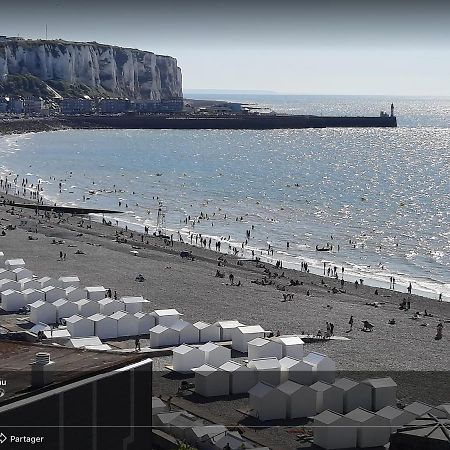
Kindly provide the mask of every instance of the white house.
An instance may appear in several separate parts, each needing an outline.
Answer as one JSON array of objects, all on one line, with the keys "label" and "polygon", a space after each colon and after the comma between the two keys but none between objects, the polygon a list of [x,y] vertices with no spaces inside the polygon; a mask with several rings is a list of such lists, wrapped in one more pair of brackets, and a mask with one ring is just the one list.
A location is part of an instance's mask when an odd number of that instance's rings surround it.
[{"label": "white house", "polygon": [[42,291],[45,295],[45,301],[51,303],[52,303],[57,300],[63,298],[65,298],[65,291],[62,289],[58,287],[52,286],[47,286],[41,289]]},{"label": "white house", "polygon": [[372,408],[372,389],[370,385],[358,382],[348,378],[339,378],[332,384],[343,392],[344,397],[343,410],[345,414],[359,407],[369,410]]},{"label": "white house", "polygon": [[205,397],[225,396],[229,395],[229,373],[212,366],[205,364],[192,370],[195,372],[195,392]]},{"label": "white house", "polygon": [[102,286],[88,286],[86,287],[85,288],[86,296],[89,300],[94,301],[98,301],[106,297],[106,289]]},{"label": "white house", "polygon": [[335,375],[336,367],[334,361],[330,358],[320,353],[315,352],[311,352],[303,358],[303,361],[310,364],[314,366],[315,378],[317,380],[324,381],[332,384],[335,380]]},{"label": "white house", "polygon": [[0,280],[0,292],[3,292],[7,290],[14,290],[19,291],[21,290],[21,286],[20,283],[17,282],[9,279],[4,279]]},{"label": "white house", "polygon": [[256,338],[264,338],[265,332],[263,328],[258,325],[253,326],[240,326],[234,329],[232,333],[232,348],[242,353],[247,353],[248,348],[248,342],[249,342]]},{"label": "white house", "polygon": [[66,325],[72,337],[78,337],[82,338],[94,336],[94,322],[84,317],[78,315],[74,315],[66,319]]},{"label": "white house", "polygon": [[198,349],[204,353],[204,362],[210,365],[215,367],[219,367],[223,364],[231,359],[231,351],[230,349],[214,343],[210,342],[200,346]]},{"label": "white house", "polygon": [[256,370],[248,367],[237,362],[231,360],[226,362],[219,367],[220,369],[229,373],[229,388],[230,394],[246,394],[254,386],[258,383]]},{"label": "white house", "polygon": [[269,339],[260,338],[256,338],[248,342],[248,359],[266,358],[273,357],[278,359],[282,359],[282,345],[279,343]]},{"label": "white house", "polygon": [[302,360],[304,355],[303,349],[304,343],[300,337],[296,335],[283,335],[281,336],[273,337],[272,340],[282,345],[282,357],[289,357],[297,359]]},{"label": "white house", "polygon": [[253,414],[261,421],[273,420],[286,418],[287,410],[287,401],[286,396],[273,386],[264,382],[260,382],[249,390],[249,404]]},{"label": "white house", "polygon": [[133,315],[138,319],[138,334],[141,335],[149,333],[149,330],[155,326],[155,318],[151,314],[147,313],[138,312]]},{"label": "white house", "polygon": [[272,357],[270,358],[261,358],[250,360],[247,365],[251,369],[256,369],[258,382],[264,382],[271,385],[276,386],[281,383],[281,369],[279,361],[277,358]]},{"label": "white house", "polygon": [[30,321],[36,324],[40,322],[48,324],[53,324],[57,322],[56,317],[56,307],[52,304],[44,301],[38,300],[30,305]]},{"label": "white house", "polygon": [[194,368],[200,367],[204,364],[205,360],[205,354],[200,350],[196,348],[192,347],[188,345],[183,344],[173,349],[173,370],[180,372],[190,372]]},{"label": "white house", "polygon": [[217,321],[214,325],[218,327],[220,331],[220,340],[223,341],[231,341],[232,339],[233,331],[237,328],[241,326],[245,326],[245,325],[235,320],[230,320],[228,321]]},{"label": "white house", "polygon": [[22,280],[23,279],[31,279],[33,278],[33,274],[30,270],[25,268],[26,267],[20,267],[13,269],[12,272],[15,276],[15,280],[18,281]]},{"label": "white house", "polygon": [[1,303],[2,309],[8,312],[13,312],[17,311],[22,308],[26,305],[26,301],[23,293],[15,290],[8,289],[8,290],[1,292]]},{"label": "white house", "polygon": [[389,421],[391,433],[395,433],[397,430],[410,422],[415,419],[414,414],[397,408],[393,406],[387,406],[376,412],[375,414],[384,418]]},{"label": "white house", "polygon": [[97,312],[96,314],[89,316],[87,320],[91,320],[94,324],[94,335],[99,337],[101,339],[106,339],[117,338],[117,325],[115,320],[110,317],[104,315]]},{"label": "white house", "polygon": [[199,343],[199,336],[198,329],[190,323],[183,320],[178,320],[170,325],[170,328],[176,331],[179,335],[179,343],[182,344],[184,343],[189,344],[195,344]]},{"label": "white house", "polygon": [[74,286],[69,286],[64,289],[65,293],[65,298],[70,301],[73,302],[84,299],[85,297],[85,292],[82,288]]},{"label": "white house", "polygon": [[155,310],[155,311],[151,313],[155,318],[155,324],[158,325],[162,325],[168,327],[169,327],[173,324],[179,320],[182,315],[183,314],[179,313],[176,309],[166,309],[162,310]]},{"label": "white house", "polygon": [[60,321],[60,319],[64,319],[72,316],[76,314],[77,314],[78,310],[77,306],[73,303],[69,302],[65,299],[59,299],[52,303],[56,308],[57,312],[57,316],[56,317],[57,321]]},{"label": "white house", "polygon": [[380,447],[386,445],[389,441],[391,430],[390,420],[375,414],[362,408],[358,408],[344,415],[355,423],[357,432],[357,446],[361,448],[374,447]]},{"label": "white house", "polygon": [[60,286],[65,289],[66,288],[71,286],[74,287],[79,287],[80,283],[78,276],[62,276],[58,279],[60,283]]},{"label": "white house", "polygon": [[372,410],[377,411],[387,406],[396,406],[396,401],[397,385],[393,379],[389,377],[385,378],[369,379],[362,381],[372,387]]},{"label": "white house", "polygon": [[102,314],[106,315],[110,315],[118,311],[125,311],[125,305],[121,302],[117,300],[110,298],[105,298],[103,299],[98,301],[99,307],[99,312]]},{"label": "white house", "polygon": [[15,259],[11,259],[5,260],[4,264],[6,268],[12,271],[13,270],[19,268],[24,268],[25,266],[25,262],[23,259],[19,258]]},{"label": "white house", "polygon": [[316,411],[320,413],[321,412],[326,410],[330,410],[335,412],[342,413],[343,411],[343,392],[335,386],[321,381],[316,382],[309,387],[317,393],[316,398]]},{"label": "white house", "polygon": [[144,311],[143,310],[144,304],[149,303],[151,303],[149,301],[144,299],[141,295],[137,297],[121,297],[120,300],[125,306],[125,310],[131,314]]},{"label": "white house", "polygon": [[77,306],[78,310],[78,314],[85,317],[88,317],[93,315],[99,313],[100,307],[99,303],[96,301],[91,301],[87,299],[83,299],[73,302]]},{"label": "white house", "polygon": [[290,380],[289,380],[276,387],[285,398],[287,411],[286,417],[291,419],[309,417],[316,415],[317,392],[308,386],[301,385]]},{"label": "white house", "polygon": [[212,324],[207,323],[200,321],[197,322],[192,325],[199,330],[199,343],[215,342],[220,341],[220,329],[216,326]]},{"label": "white house", "polygon": [[19,282],[22,291],[28,289],[35,289],[39,290],[40,288],[40,283],[35,280],[31,278],[24,278],[17,282]]},{"label": "white house", "polygon": [[109,316],[109,317],[115,320],[117,329],[117,337],[130,336],[135,336],[139,335],[139,319],[132,314],[130,314],[124,311],[117,311]]},{"label": "white house", "polygon": [[52,286],[59,287],[59,281],[57,280],[52,279],[51,277],[46,276],[38,279],[37,280],[40,284],[41,285],[41,289],[48,286]]},{"label": "white house", "polygon": [[150,336],[150,348],[170,347],[179,345],[179,333],[176,331],[163,325],[157,325],[149,330]]},{"label": "white house", "polygon": [[357,433],[354,421],[338,413],[326,410],[320,413],[314,417],[314,423],[313,430],[314,436],[313,440],[314,444],[326,450],[337,449],[351,449],[356,448],[357,442]]},{"label": "white house", "polygon": [[25,304],[29,304],[39,300],[45,301],[45,295],[42,291],[35,289],[26,289],[22,291],[25,300]]}]

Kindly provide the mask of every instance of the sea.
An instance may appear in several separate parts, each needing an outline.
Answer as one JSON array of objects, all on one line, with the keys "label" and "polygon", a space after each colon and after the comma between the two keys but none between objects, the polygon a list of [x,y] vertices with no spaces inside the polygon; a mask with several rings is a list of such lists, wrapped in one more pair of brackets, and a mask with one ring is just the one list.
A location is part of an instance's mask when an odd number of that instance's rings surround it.
[{"label": "sea", "polygon": [[[43,188],[42,195],[51,203],[118,210],[120,214],[93,215],[91,220],[110,220],[115,225],[142,231],[145,226],[189,243],[196,244],[195,235],[200,233],[212,247],[220,240],[222,253],[237,251],[242,258],[256,256],[267,262],[282,261],[283,267],[301,270],[302,263],[307,262],[311,272],[328,275],[328,267],[350,281],[364,279],[364,284],[388,288],[394,276],[396,290],[405,291],[411,282],[413,292],[435,299],[450,300],[450,98],[362,96],[215,95],[216,99],[246,103],[279,113],[326,115],[379,115],[381,109],[388,112],[393,101],[398,122],[398,128],[371,128],[275,130],[72,130],[0,136],[0,173],[10,181],[18,174],[18,188],[24,178],[35,187],[38,182]],[[316,251],[316,247],[333,247],[329,252]],[[196,94],[199,99],[212,97]]]}]

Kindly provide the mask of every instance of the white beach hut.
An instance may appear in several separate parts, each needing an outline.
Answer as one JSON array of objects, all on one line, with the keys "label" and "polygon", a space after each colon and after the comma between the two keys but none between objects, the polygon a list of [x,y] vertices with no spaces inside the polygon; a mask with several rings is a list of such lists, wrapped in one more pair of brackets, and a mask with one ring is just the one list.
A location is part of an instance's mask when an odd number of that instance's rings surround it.
[{"label": "white beach hut", "polygon": [[380,410],[386,406],[396,406],[396,401],[397,385],[393,379],[389,377],[385,378],[377,378],[364,380],[363,382],[371,386],[372,392],[372,406],[371,410],[376,411]]},{"label": "white beach hut", "polygon": [[343,411],[343,392],[335,386],[331,384],[322,381],[318,381],[313,384],[309,387],[317,393],[316,398],[316,411],[320,413],[321,412],[326,410],[330,410],[335,412],[342,413]]},{"label": "white beach hut", "polygon": [[35,289],[39,290],[40,288],[40,283],[39,283],[35,280],[31,278],[24,278],[19,281],[19,282],[22,291],[28,289]]},{"label": "white beach hut", "polygon": [[383,446],[389,442],[391,431],[390,421],[382,416],[375,414],[362,408],[358,408],[344,415],[355,423],[357,432],[357,446],[360,448],[375,447],[379,447]]},{"label": "white beach hut", "polygon": [[302,360],[298,360],[300,361],[294,366],[289,367],[289,374],[288,376],[290,380],[300,384],[309,386],[315,382],[316,380],[315,366],[308,362]]},{"label": "white beach hut", "polygon": [[180,372],[190,372],[194,368],[202,366],[205,362],[205,354],[200,350],[196,348],[192,347],[188,345],[183,344],[173,349],[173,370]]},{"label": "white beach hut", "polygon": [[343,408],[344,413],[349,412],[359,407],[369,410],[372,408],[372,388],[368,384],[357,382],[348,378],[339,378],[332,384],[343,392],[344,399]]},{"label": "white beach hut", "polygon": [[59,287],[59,281],[47,276],[37,279],[41,286],[41,289],[48,286],[52,286]]},{"label": "white beach hut", "polygon": [[335,375],[336,367],[334,361],[330,358],[320,353],[315,352],[311,352],[303,358],[303,361],[312,365],[313,365],[315,374],[315,379],[331,383],[335,382]]},{"label": "white beach hut", "polygon": [[74,302],[73,303],[77,306],[78,310],[78,314],[85,317],[88,317],[93,315],[99,313],[100,309],[100,307],[99,303],[95,301],[91,301],[87,299],[82,299]]},{"label": "white beach hut", "polygon": [[192,370],[195,372],[195,392],[205,397],[212,397],[225,395],[229,395],[229,373],[212,366],[204,364]]},{"label": "white beach hut", "polygon": [[97,312],[96,314],[89,316],[87,320],[91,320],[94,324],[94,335],[99,337],[101,339],[108,339],[117,338],[117,325],[115,320],[110,317],[104,315]]},{"label": "white beach hut", "polygon": [[9,279],[4,279],[0,280],[0,292],[3,292],[7,290],[14,290],[19,291],[21,290],[21,286],[20,283],[17,282]]},{"label": "white beach hut", "polygon": [[115,320],[117,329],[117,336],[120,337],[129,336],[135,336],[139,335],[139,319],[132,314],[130,314],[124,311],[117,311],[109,316],[109,317]]},{"label": "white beach hut", "polygon": [[199,343],[199,336],[198,329],[188,322],[183,320],[179,320],[171,324],[170,328],[174,330],[178,333],[179,337],[179,343],[182,344],[184,343],[189,344],[195,344]]},{"label": "white beach hut", "polygon": [[405,414],[408,413],[412,417],[410,421],[414,420],[426,414],[431,414],[437,417],[444,417],[443,411],[437,407],[418,401],[412,403],[405,406],[403,410]]},{"label": "white beach hut", "polygon": [[229,320],[227,321],[217,321],[214,325],[218,327],[220,331],[220,340],[223,341],[231,341],[232,339],[233,331],[237,328],[241,326],[245,326],[245,325],[236,320]]},{"label": "white beach hut", "polygon": [[0,251],[0,264],[3,264],[4,266],[4,262],[6,258],[5,257],[4,252]]},{"label": "white beach hut", "polygon": [[157,325],[149,330],[150,336],[150,348],[170,347],[179,345],[179,336],[178,332],[172,329],[162,325]]},{"label": "white beach hut", "polygon": [[72,337],[77,337],[81,338],[90,337],[94,336],[94,322],[86,318],[79,315],[74,315],[66,319],[66,325]]},{"label": "white beach hut", "polygon": [[212,324],[207,323],[200,321],[197,322],[192,325],[199,330],[199,343],[215,342],[220,341],[220,329],[216,326]]},{"label": "white beach hut", "polygon": [[313,440],[314,444],[326,450],[337,449],[351,449],[356,448],[357,442],[357,433],[354,421],[338,413],[331,411],[324,411],[314,417],[314,423],[313,430],[314,436]]},{"label": "white beach hut", "polygon": [[65,294],[65,298],[70,301],[73,302],[80,300],[85,298],[85,292],[82,288],[74,286],[70,286],[65,288],[64,287]]},{"label": "white beach hut", "polygon": [[37,300],[39,301],[33,302],[30,306],[30,321],[36,324],[40,322],[48,324],[52,324],[56,323],[56,308],[53,304],[43,301]]},{"label": "white beach hut", "polygon": [[33,278],[33,274],[32,271],[23,267],[19,267],[12,270],[12,272],[15,276],[15,280],[18,281],[25,279],[31,279]]},{"label": "white beach hut", "polygon": [[132,314],[143,311],[144,305],[150,303],[147,299],[146,301],[142,296],[136,296],[134,297],[130,296],[128,297],[121,297],[120,300],[125,306],[125,310],[131,314]]},{"label": "white beach hut", "polygon": [[90,337],[70,338],[67,344],[68,347],[79,348],[83,348],[102,345],[102,343],[100,339],[96,336],[88,336]]},{"label": "white beach hut", "polygon": [[214,343],[210,342],[200,346],[198,349],[204,353],[204,362],[210,365],[215,367],[219,367],[223,364],[231,359],[231,351],[230,349]]},{"label": "white beach hut", "polygon": [[138,333],[139,335],[148,334],[150,329],[154,327],[155,325],[155,317],[148,313],[139,312],[134,314],[134,315],[138,320]]},{"label": "white beach hut", "polygon": [[278,359],[282,359],[282,345],[279,343],[269,339],[261,338],[256,338],[248,342],[248,359],[266,358],[273,357]]},{"label": "white beach hut", "polygon": [[283,335],[281,336],[273,337],[272,340],[281,344],[282,346],[282,356],[284,357],[288,356],[297,359],[302,359],[304,355],[303,349],[304,343],[300,337],[296,335]]},{"label": "white beach hut", "polygon": [[262,382],[260,382],[249,390],[249,404],[253,415],[261,421],[273,420],[286,418],[287,410],[287,398],[280,390],[269,384]]},{"label": "white beach hut", "polygon": [[56,307],[57,311],[57,315],[56,317],[57,321],[60,321],[60,319],[65,319],[74,315],[77,314],[78,310],[77,306],[73,303],[69,302],[65,299],[59,299],[52,303]]},{"label": "white beach hut", "polygon": [[281,367],[278,359],[273,357],[269,358],[261,358],[250,360],[247,365],[251,369],[256,370],[258,382],[264,382],[271,385],[276,386],[281,383]]},{"label": "white beach hut", "polygon": [[42,291],[35,289],[24,289],[22,292],[24,296],[25,302],[25,304],[29,304],[39,300],[45,301],[45,295]]},{"label": "white beach hut", "polygon": [[86,287],[85,288],[86,296],[89,300],[97,302],[102,299],[106,297],[106,289],[102,286],[88,286]]},{"label": "white beach hut", "polygon": [[74,287],[79,287],[80,283],[79,277],[77,276],[62,276],[59,278],[60,286],[64,289],[71,286]]},{"label": "white beach hut", "polygon": [[405,411],[397,408],[393,406],[387,406],[374,413],[388,420],[390,425],[390,429],[391,433],[397,432],[397,430],[410,422],[415,419],[414,414]]},{"label": "white beach hut", "polygon": [[256,338],[264,338],[265,332],[263,328],[257,324],[253,326],[241,326],[234,329],[232,333],[232,347],[233,349],[242,353],[247,353],[248,349],[248,342],[249,342]]},{"label": "white beach hut", "polygon": [[308,386],[301,385],[290,380],[288,380],[277,387],[281,394],[285,396],[287,407],[287,418],[299,418],[310,417],[316,414],[316,404],[317,392]]},{"label": "white beach hut", "polygon": [[239,434],[239,432],[231,431],[228,430],[223,433],[213,436],[208,439],[207,438],[203,447],[198,446],[200,450],[239,450],[247,448],[252,448],[246,439]]},{"label": "white beach hut", "polygon": [[281,373],[281,381],[284,382],[291,378],[291,382],[296,378],[295,374],[290,375],[291,372],[302,370],[304,364],[299,360],[294,358],[288,357],[284,357],[278,361],[280,361]]},{"label": "white beach hut", "polygon": [[99,312],[102,314],[106,315],[110,315],[118,311],[125,311],[125,305],[120,301],[110,298],[105,298],[99,301],[98,300],[99,308]]},{"label": "white beach hut", "polygon": [[13,312],[17,311],[22,308],[26,305],[26,301],[23,293],[15,290],[8,289],[8,290],[1,292],[1,305],[2,309],[8,312]]},{"label": "white beach hut", "polygon": [[11,271],[18,268],[24,268],[25,266],[25,262],[24,260],[20,258],[15,258],[17,259],[11,259],[5,260],[4,266]]},{"label": "white beach hut", "polygon": [[219,367],[220,369],[229,373],[229,390],[230,394],[239,394],[248,393],[249,390],[258,383],[257,378],[257,373],[255,369],[248,368],[247,366],[231,360],[226,362]]},{"label": "white beach hut", "polygon": [[211,446],[206,447],[206,443],[211,437],[222,436],[226,433],[227,429],[224,425],[203,425],[201,426],[196,426],[186,430],[186,441],[201,450],[205,448],[211,449]]},{"label": "white beach hut", "polygon": [[41,289],[42,291],[45,295],[45,301],[51,303],[52,303],[57,300],[63,298],[65,298],[65,291],[62,289],[58,287],[52,286],[47,286]]},{"label": "white beach hut", "polygon": [[9,270],[3,267],[1,267],[0,270],[0,280],[4,279],[8,279],[14,281],[16,281],[16,278],[14,273]]},{"label": "white beach hut", "polygon": [[176,309],[165,309],[163,310],[155,310],[155,311],[151,313],[155,318],[155,324],[158,325],[162,325],[168,327],[175,323],[179,320],[182,315],[183,314],[179,313]]},{"label": "white beach hut", "polygon": [[203,421],[185,411],[175,411],[177,412],[158,413],[153,418],[153,426],[157,428],[161,428],[164,432],[168,433],[178,439],[184,441],[186,438],[186,431],[196,426],[204,425]]}]

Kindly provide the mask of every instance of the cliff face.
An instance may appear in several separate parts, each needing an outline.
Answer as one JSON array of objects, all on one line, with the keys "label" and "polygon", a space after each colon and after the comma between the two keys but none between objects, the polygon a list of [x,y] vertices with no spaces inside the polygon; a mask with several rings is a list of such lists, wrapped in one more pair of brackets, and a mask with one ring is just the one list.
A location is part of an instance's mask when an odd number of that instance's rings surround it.
[{"label": "cliff face", "polygon": [[10,39],[4,42],[0,42],[0,82],[7,79],[9,75],[32,75],[44,81],[59,81],[68,83],[85,85],[100,94],[105,92],[118,97],[127,97],[137,99],[152,99],[156,100],[182,97],[182,91],[181,70],[177,65],[176,59],[168,56],[157,55],[153,53],[134,49],[123,48],[94,43],[79,43],[60,41],[42,41],[14,40]]}]

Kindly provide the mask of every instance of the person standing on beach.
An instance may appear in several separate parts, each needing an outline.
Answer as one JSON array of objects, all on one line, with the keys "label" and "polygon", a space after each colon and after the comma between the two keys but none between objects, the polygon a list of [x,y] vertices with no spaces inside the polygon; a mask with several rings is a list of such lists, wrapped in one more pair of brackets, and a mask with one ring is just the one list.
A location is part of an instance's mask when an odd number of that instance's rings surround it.
[{"label": "person standing on beach", "polygon": [[354,321],[353,316],[354,315],[351,315],[349,320],[350,330],[352,330]]},{"label": "person standing on beach", "polygon": [[135,351],[141,351],[140,341],[139,337],[136,337],[135,340]]},{"label": "person standing on beach", "polygon": [[408,293],[411,294],[412,290],[412,285],[410,281],[407,291],[408,289]]}]

